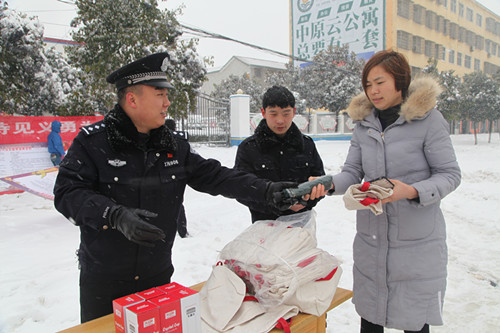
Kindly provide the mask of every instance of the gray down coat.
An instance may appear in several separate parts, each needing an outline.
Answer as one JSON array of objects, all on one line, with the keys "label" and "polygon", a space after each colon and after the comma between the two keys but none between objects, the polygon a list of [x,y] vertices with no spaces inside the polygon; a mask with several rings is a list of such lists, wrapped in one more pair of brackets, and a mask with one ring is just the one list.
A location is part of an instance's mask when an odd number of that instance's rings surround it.
[{"label": "gray down coat", "polygon": [[334,176],[335,194],[343,194],[350,185],[384,176],[401,181],[414,187],[419,192],[419,198],[414,200],[405,199],[383,205],[384,213],[377,216],[369,210],[357,210],[357,231],[353,245],[353,266],[354,291],[353,302],[359,315],[370,322],[386,327],[404,330],[420,330],[424,324],[442,325],[442,306],[446,287],[447,265],[447,253],[445,223],[440,207],[440,200],[459,186],[461,175],[449,135],[448,124],[436,107],[436,100],[441,90],[437,82],[427,76],[412,81],[408,95],[401,107],[400,117],[383,131],[370,102],[364,93],[355,97],[348,108],[348,114],[356,123],[347,158],[341,173]]}]

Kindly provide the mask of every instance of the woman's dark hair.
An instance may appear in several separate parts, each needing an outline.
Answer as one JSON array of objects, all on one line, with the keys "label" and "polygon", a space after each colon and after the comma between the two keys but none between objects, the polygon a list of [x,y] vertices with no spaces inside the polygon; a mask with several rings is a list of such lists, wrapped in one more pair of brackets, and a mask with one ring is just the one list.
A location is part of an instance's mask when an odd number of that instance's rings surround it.
[{"label": "woman's dark hair", "polygon": [[282,86],[274,85],[265,92],[263,99],[262,106],[264,110],[269,106],[274,107],[286,108],[287,107],[295,107],[295,99],[292,93],[286,88]]},{"label": "woman's dark hair", "polygon": [[402,92],[402,99],[406,98],[411,79],[411,70],[408,62],[405,56],[398,52],[391,50],[384,50],[376,53],[370,58],[363,68],[362,77],[362,86],[366,95],[367,77],[371,69],[379,65],[383,67],[385,71],[392,75],[395,81],[395,89]]}]

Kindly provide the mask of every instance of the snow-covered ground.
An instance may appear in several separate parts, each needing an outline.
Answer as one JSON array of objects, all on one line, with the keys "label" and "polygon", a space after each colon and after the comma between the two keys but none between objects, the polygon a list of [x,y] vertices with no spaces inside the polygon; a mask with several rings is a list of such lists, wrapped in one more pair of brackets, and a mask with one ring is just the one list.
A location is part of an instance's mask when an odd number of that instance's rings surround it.
[{"label": "snow-covered ground", "polygon": [[[79,230],[60,215],[53,207],[52,202],[28,193],[0,196],[0,332],[53,332],[79,324],[78,271],[75,253],[79,243]],[[449,278],[444,310],[445,327],[432,327],[432,332],[498,332],[500,328],[500,231],[500,139],[498,133],[493,135],[492,143],[487,144],[487,135],[480,135],[478,145],[474,145],[474,138],[470,135],[451,136],[463,174],[461,187],[443,200],[442,206],[447,222],[449,254]],[[176,270],[172,280],[188,286],[207,279],[222,247],[250,225],[250,214],[246,208],[234,200],[202,194],[187,188],[185,202],[190,238],[176,240],[173,259]],[[344,209],[341,197],[327,197],[317,205],[317,234],[319,247],[342,259],[344,272],[339,287],[352,289],[352,243],[355,231],[355,213]],[[346,333],[359,332],[359,318],[349,300],[329,313],[327,332]],[[327,173],[337,173],[345,159],[349,143],[317,141],[317,147],[323,159]],[[217,159],[227,166],[233,166],[236,147],[220,148],[196,146],[196,150],[203,156]]]}]

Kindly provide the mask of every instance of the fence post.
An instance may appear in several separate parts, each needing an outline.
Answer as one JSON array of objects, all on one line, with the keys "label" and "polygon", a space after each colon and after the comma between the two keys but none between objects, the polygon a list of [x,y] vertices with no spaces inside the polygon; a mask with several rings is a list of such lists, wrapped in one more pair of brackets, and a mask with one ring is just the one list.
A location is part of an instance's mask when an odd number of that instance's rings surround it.
[{"label": "fence post", "polygon": [[315,111],[313,111],[311,116],[310,118],[310,122],[312,126],[311,127],[310,134],[316,135],[317,133],[318,135],[318,117]]},{"label": "fence post", "polygon": [[243,94],[230,95],[230,146],[238,145],[246,138],[250,135],[250,127],[249,123],[250,115],[250,96]]},{"label": "fence post", "polygon": [[345,132],[345,116],[343,112],[340,112],[338,118],[338,132],[342,134],[346,133]]}]

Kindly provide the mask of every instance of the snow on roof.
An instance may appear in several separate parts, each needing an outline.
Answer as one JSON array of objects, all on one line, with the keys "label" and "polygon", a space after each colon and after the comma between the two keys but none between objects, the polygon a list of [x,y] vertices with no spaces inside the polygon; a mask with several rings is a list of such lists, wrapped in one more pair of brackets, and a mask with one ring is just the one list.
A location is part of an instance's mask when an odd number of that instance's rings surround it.
[{"label": "snow on roof", "polygon": [[209,74],[223,70],[229,64],[234,60],[238,60],[250,66],[268,68],[272,68],[276,69],[285,70],[286,68],[286,64],[280,62],[268,60],[252,58],[248,57],[237,56],[233,56],[221,67],[215,67],[208,70]]},{"label": "snow on roof", "polygon": [[286,69],[285,63],[280,62],[254,58],[238,56],[234,56],[232,57],[238,59],[241,61],[249,65],[260,67],[274,68],[279,69]]}]

